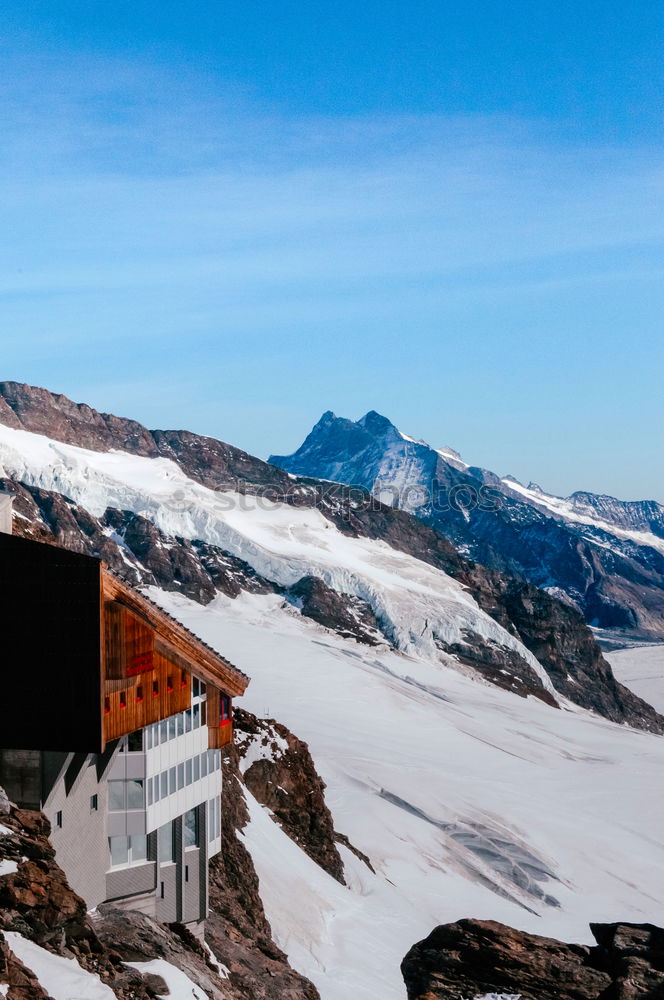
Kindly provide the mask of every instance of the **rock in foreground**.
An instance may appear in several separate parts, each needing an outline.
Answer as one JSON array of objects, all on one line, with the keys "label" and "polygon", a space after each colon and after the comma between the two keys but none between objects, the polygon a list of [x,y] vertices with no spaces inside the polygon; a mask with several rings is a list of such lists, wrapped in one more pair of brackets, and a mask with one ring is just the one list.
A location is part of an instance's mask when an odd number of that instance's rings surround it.
[{"label": "rock in foreground", "polygon": [[661,1000],[664,996],[664,930],[649,924],[594,924],[590,926],[598,945],[592,947],[573,945],[519,931],[493,921],[464,920],[439,926],[425,939],[412,947],[401,965],[409,1000],[469,1000],[495,994],[530,1000]]}]

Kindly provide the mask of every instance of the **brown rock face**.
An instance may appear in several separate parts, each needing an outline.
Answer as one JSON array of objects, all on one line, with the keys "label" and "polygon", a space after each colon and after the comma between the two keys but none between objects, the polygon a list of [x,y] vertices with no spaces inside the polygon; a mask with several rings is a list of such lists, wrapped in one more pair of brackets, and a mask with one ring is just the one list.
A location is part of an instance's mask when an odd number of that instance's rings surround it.
[{"label": "brown rock face", "polygon": [[409,1000],[467,1000],[487,994],[501,994],[526,1000],[637,1000],[661,1000],[664,996],[664,930],[650,925],[590,925],[599,944],[593,948],[569,944],[519,931],[493,921],[462,920],[456,923],[438,926],[428,937],[411,948],[401,965]]},{"label": "brown rock face", "polygon": [[250,748],[262,754],[261,759],[254,760],[244,771],[243,779],[246,786],[260,803],[270,809],[282,829],[321,867],[344,885],[343,864],[336,846],[337,837],[335,833],[331,814],[326,804],[324,795],[325,785],[317,772],[307,744],[297,738],[284,726],[273,720],[258,719],[248,712],[236,708],[234,715],[235,740],[241,756],[245,756]]}]

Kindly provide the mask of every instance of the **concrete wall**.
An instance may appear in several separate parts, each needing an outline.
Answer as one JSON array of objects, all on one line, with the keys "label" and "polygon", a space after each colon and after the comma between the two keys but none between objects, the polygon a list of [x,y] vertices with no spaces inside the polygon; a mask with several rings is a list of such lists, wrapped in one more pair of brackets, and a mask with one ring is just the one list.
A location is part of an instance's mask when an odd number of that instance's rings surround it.
[{"label": "concrete wall", "polygon": [[[82,766],[77,768],[72,754],[69,767],[56,783],[43,805],[43,810],[52,826],[51,840],[56,852],[56,860],[65,872],[72,888],[86,900],[87,906],[91,908],[106,900],[106,872],[109,866],[109,859],[107,835],[107,794],[105,781],[98,782],[95,755],[86,758]],[[97,795],[97,810],[91,808],[91,797]],[[57,813],[62,813],[62,827],[57,826]]]}]

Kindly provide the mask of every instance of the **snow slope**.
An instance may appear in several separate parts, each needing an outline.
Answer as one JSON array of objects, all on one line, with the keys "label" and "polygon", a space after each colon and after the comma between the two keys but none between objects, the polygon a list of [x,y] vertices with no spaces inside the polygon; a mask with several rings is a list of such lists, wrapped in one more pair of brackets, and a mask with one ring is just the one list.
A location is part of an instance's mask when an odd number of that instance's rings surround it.
[{"label": "snow slope", "polygon": [[547,674],[527,649],[484,612],[456,581],[429,565],[396,550],[379,540],[345,536],[315,508],[299,508],[237,493],[213,491],[189,479],[174,462],[161,458],[147,458],[120,452],[96,452],[50,440],[44,436],[0,426],[0,470],[29,485],[65,495],[99,518],[109,506],[143,515],[167,534],[209,542],[247,561],[260,575],[288,587],[307,575],[319,576],[331,588],[366,600],[399,649],[438,661],[441,657],[434,637],[446,643],[460,642],[468,629],[509,649],[517,651],[541,679],[547,690],[554,691]]},{"label": "snow slope", "polygon": [[605,657],[610,663],[617,679],[635,693],[655,707],[660,713],[664,713],[664,643],[645,646],[638,646],[605,653]]},{"label": "snow slope", "polygon": [[342,887],[320,869],[277,827],[266,811],[250,799],[251,823],[244,833],[261,881],[261,895],[277,939],[296,968],[314,981],[324,1000],[403,1000],[405,993],[398,966],[409,947],[441,922],[467,917],[498,919],[523,929],[572,941],[591,941],[588,922],[618,920],[664,922],[664,799],[659,792],[664,765],[664,739],[620,727],[579,710],[555,710],[534,699],[522,699],[417,656],[371,650],[328,633],[299,616],[283,614],[276,596],[243,596],[234,601],[221,596],[206,607],[155,589],[150,595],[253,676],[244,703],[258,715],[276,717],[309,743],[317,767],[328,786],[326,796],[337,828],[371,858],[376,874],[342,847],[350,888]]},{"label": "snow slope", "polygon": [[16,932],[4,931],[4,936],[10,949],[22,963],[33,971],[45,992],[55,1000],[115,1000],[115,995],[108,985],[103,984],[98,976],[83,969],[75,959],[67,959],[50,952]]}]

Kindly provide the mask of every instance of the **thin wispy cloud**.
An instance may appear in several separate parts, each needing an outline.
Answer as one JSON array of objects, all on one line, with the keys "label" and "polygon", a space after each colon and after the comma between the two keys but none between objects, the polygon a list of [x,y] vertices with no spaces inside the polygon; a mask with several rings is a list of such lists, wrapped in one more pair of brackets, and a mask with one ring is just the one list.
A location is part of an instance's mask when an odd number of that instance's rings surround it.
[{"label": "thin wispy cloud", "polygon": [[[551,336],[578,338],[578,325],[557,333],[552,319],[567,299],[578,302],[577,317],[595,302],[599,325],[610,329],[615,287],[653,286],[660,269],[662,178],[656,149],[581,146],[537,123],[506,118],[421,116],[289,117],[276,107],[258,106],[237,87],[225,89],[192,72],[185,81],[167,72],[125,62],[45,59],[39,69],[16,62],[4,76],[0,177],[6,240],[0,253],[0,292],[4,295],[5,361],[16,376],[27,344],[45,371],[64,361],[63,352],[92,350],[80,384],[95,384],[111,407],[107,386],[121,384],[121,358],[131,351],[132,384],[176,361],[192,380],[209,385],[211,368],[220,371],[224,401],[212,398],[202,423],[239,401],[230,371],[250,370],[249,356],[263,358],[264,372],[254,372],[256,396],[276,370],[285,379],[296,364],[306,380],[330,361],[332,346],[350,345],[368,380],[377,374],[376,343],[395,349],[417,329],[423,353],[450,362],[465,380],[480,357],[495,365],[502,336],[513,337],[515,317],[527,327],[542,312],[540,353],[546,364]],[[240,443],[262,453],[281,449],[256,426]],[[301,340],[313,334],[321,339],[302,360]],[[488,350],[482,338],[490,325],[497,339]],[[146,416],[158,416],[156,400]]]}]

